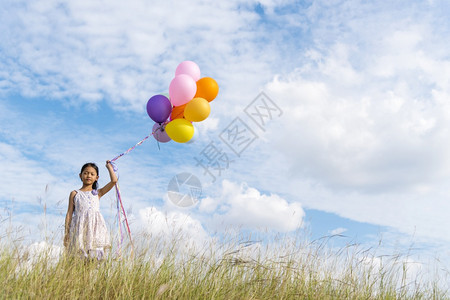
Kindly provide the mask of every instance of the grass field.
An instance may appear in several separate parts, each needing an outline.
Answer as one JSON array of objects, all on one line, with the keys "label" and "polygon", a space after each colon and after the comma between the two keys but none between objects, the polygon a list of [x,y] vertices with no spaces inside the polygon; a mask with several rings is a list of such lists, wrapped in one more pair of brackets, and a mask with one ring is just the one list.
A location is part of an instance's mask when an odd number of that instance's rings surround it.
[{"label": "grass field", "polygon": [[447,292],[439,288],[438,284],[443,278],[425,278],[415,271],[413,261],[406,255],[377,255],[375,249],[363,249],[357,245],[350,245],[337,249],[327,247],[330,237],[311,242],[286,237],[274,236],[272,240],[263,242],[252,237],[239,235],[217,238],[215,242],[199,247],[188,247],[181,236],[171,240],[154,238],[142,235],[135,240],[143,242],[141,246],[136,245],[132,256],[126,251],[119,259],[117,255],[111,255],[104,262],[88,261],[63,255],[57,247],[45,247],[51,243],[36,244],[32,247],[22,246],[20,242],[3,238],[0,251],[0,299],[36,299],[160,299],[448,299]]}]

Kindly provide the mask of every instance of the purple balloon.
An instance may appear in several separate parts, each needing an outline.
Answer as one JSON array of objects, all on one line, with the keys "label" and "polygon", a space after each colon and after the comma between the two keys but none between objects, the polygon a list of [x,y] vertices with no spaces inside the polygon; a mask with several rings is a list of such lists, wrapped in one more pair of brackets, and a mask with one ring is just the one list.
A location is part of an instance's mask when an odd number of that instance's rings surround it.
[{"label": "purple balloon", "polygon": [[171,103],[167,97],[163,95],[155,95],[148,100],[147,105],[147,112],[151,119],[157,123],[162,123],[167,120],[170,115],[172,108]]},{"label": "purple balloon", "polygon": [[171,139],[167,134],[167,133],[165,130],[165,125],[161,125],[157,123],[155,123],[152,130],[153,134],[153,137],[158,141],[162,143],[165,143],[170,141]]}]

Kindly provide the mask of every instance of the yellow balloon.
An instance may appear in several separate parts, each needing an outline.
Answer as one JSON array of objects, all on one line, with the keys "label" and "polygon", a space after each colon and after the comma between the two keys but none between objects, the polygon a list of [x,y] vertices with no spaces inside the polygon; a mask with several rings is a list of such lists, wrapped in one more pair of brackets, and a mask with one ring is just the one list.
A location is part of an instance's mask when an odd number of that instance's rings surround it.
[{"label": "yellow balloon", "polygon": [[210,105],[208,101],[206,99],[197,97],[193,99],[189,102],[187,104],[184,111],[184,116],[187,120],[195,122],[199,122],[204,120],[209,116],[210,112]]},{"label": "yellow balloon", "polygon": [[180,143],[184,143],[189,141],[193,137],[194,133],[194,128],[192,124],[187,120],[182,118],[178,118],[171,121],[166,125],[165,129],[169,137],[176,142]]}]

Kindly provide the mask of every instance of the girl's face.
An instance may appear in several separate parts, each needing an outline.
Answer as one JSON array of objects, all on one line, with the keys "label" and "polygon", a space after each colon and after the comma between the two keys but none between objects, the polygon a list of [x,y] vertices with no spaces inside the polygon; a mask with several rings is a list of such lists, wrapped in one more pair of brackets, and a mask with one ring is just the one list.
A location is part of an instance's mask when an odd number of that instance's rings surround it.
[{"label": "girl's face", "polygon": [[99,177],[96,171],[93,167],[89,166],[87,166],[87,167],[83,169],[82,173],[80,173],[80,178],[85,185],[92,185]]}]

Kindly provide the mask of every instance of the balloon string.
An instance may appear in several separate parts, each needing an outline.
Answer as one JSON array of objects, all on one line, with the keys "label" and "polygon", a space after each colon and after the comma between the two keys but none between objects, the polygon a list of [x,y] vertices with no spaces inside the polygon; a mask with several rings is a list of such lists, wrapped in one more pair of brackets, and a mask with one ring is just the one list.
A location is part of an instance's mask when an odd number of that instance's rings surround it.
[{"label": "balloon string", "polygon": [[117,160],[119,158],[127,154],[133,150],[138,146],[140,145],[151,136],[153,136],[159,128],[158,126],[158,129],[157,129],[150,134],[148,135],[136,144],[128,149],[128,150],[123,153],[122,153],[118,155],[109,161],[113,162]]},{"label": "balloon string", "polygon": [[[121,247],[123,240],[122,228],[121,223],[121,216],[120,210],[119,201],[116,201],[118,224],[118,226],[119,236],[117,252],[116,252],[120,258],[121,256]],[[116,188],[116,200],[118,199],[118,191]]]},{"label": "balloon string", "polygon": [[[127,232],[130,241],[131,251],[131,255],[133,255],[133,243],[132,239],[131,232],[125,210],[124,209],[121,197],[120,190],[118,182],[115,184],[116,196],[116,201],[118,221],[118,230],[120,235],[118,243],[118,249],[116,253],[121,257],[121,250],[124,237],[122,230],[123,223],[125,223],[125,228]],[[133,150],[140,145],[151,136],[153,136],[156,132],[156,131],[160,130],[161,126],[154,131],[126,151],[118,155],[112,159],[110,161],[113,167],[114,172],[117,174],[118,169],[114,162],[121,157],[127,154]],[[160,148],[159,143],[158,144],[158,148]],[[121,216],[123,216],[123,221],[121,217]]]},{"label": "balloon string", "polygon": [[[133,242],[129,225],[123,205],[120,192],[120,189],[117,182],[115,186],[116,190],[117,205],[118,211],[118,224],[120,236],[118,244],[118,249],[119,255],[120,257],[122,245],[124,237],[122,231],[122,227],[124,222],[125,222],[125,226],[124,226],[128,234],[129,239],[130,241],[131,251],[131,255],[133,255]],[[123,215],[123,222],[121,219],[121,215]]]}]

